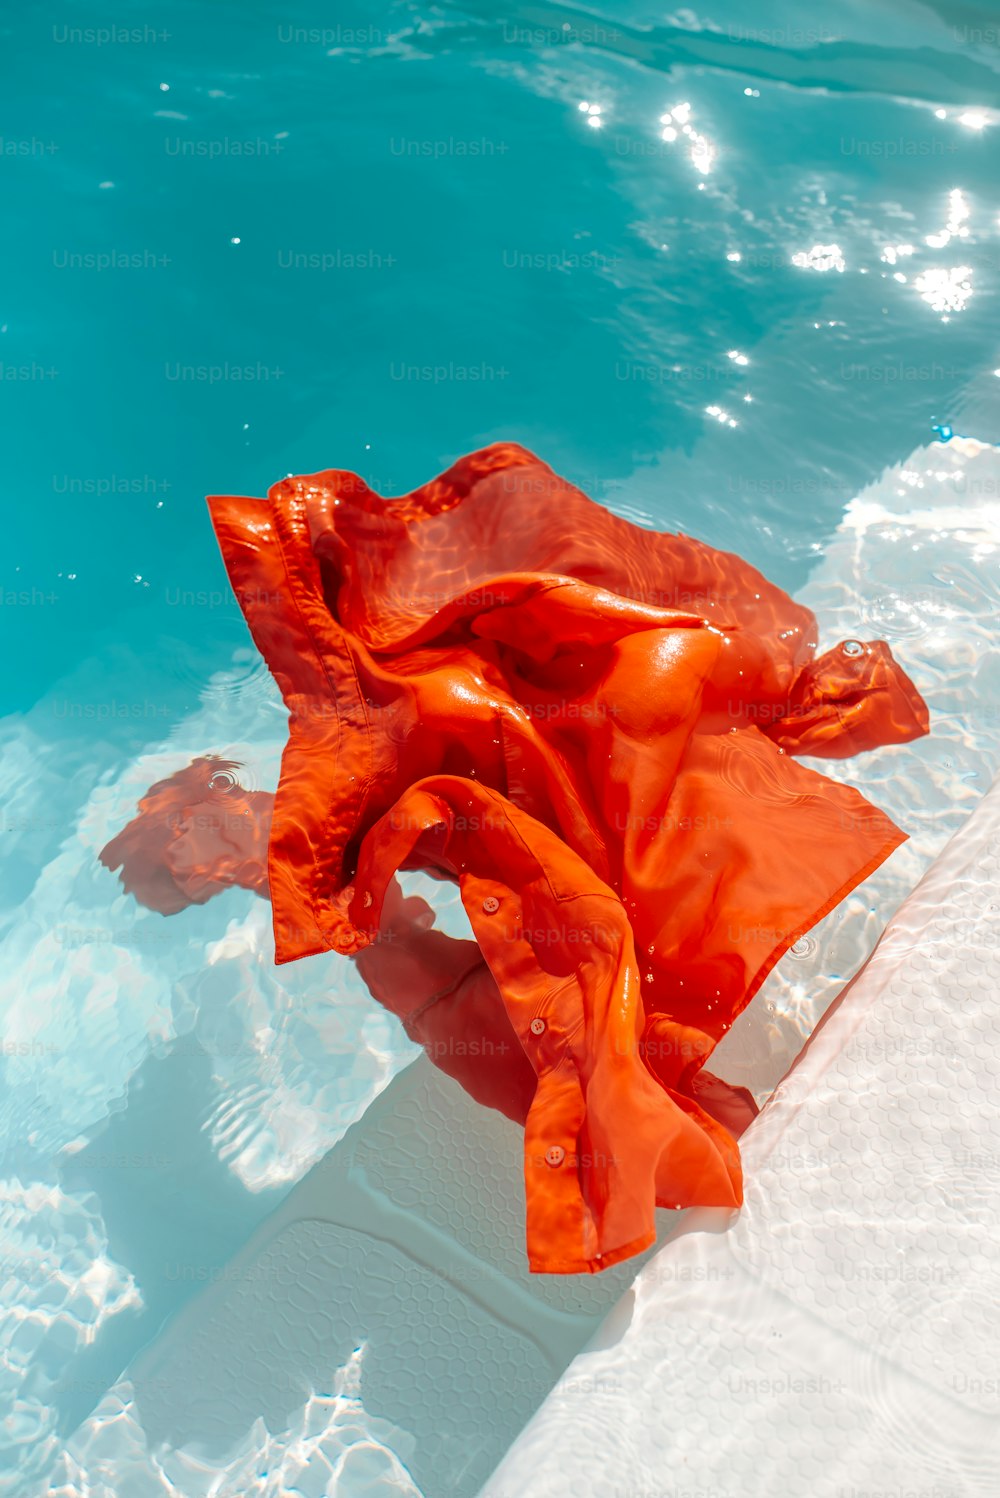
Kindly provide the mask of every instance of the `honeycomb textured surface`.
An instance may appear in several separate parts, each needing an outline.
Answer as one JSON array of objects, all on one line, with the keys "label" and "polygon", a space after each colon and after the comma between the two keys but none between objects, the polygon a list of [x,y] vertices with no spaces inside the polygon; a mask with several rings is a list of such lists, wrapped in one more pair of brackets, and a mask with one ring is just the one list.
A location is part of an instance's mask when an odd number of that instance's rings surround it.
[{"label": "honeycomb textured surface", "polygon": [[551,1395],[485,1487],[482,1498],[549,1498],[589,1490],[595,1470],[614,1472],[617,1492],[637,1494],[701,1493],[716,1498],[842,1498],[867,1492],[903,1498],[984,1498],[1000,1491],[1000,1214],[996,1186],[1000,1156],[1000,783],[980,804],[893,919],[879,946],[742,1141],[747,1197],[740,1213],[695,1212],[644,1266],[632,1288],[560,1382],[589,1392],[570,1402]]},{"label": "honeycomb textured surface", "polygon": [[[422,1057],[392,1081],[332,1151],[303,1179],[232,1261],[131,1367],[69,1444],[66,1495],[81,1487],[80,1471],[107,1470],[107,1431],[117,1431],[113,1460],[121,1466],[134,1448],[135,1473],[113,1498],[231,1498],[289,1490],[399,1495],[418,1493],[424,1498],[471,1498],[634,1276],[635,1264],[602,1276],[530,1276],[526,1270],[522,1130],[473,1102],[454,1082]],[[352,1474],[362,1461],[377,1469],[361,1486]],[[584,1398],[588,1388],[569,1385],[569,1392]]]},{"label": "honeycomb textured surface", "polygon": [[258,1418],[271,1430],[283,1430],[310,1396],[329,1387],[332,1374],[360,1346],[364,1347],[360,1388],[367,1414],[392,1421],[412,1478],[437,1473],[431,1489],[444,1494],[470,1491],[496,1461],[506,1445],[483,1405],[484,1393],[495,1380],[515,1406],[523,1424],[553,1381],[545,1356],[523,1333],[493,1321],[485,1309],[395,1247],[328,1222],[299,1221],[281,1231],[249,1267],[204,1306],[188,1337],[168,1350],[167,1356],[133,1377],[135,1407],[149,1445],[182,1448],[195,1442],[200,1454],[220,1461]]},{"label": "honeycomb textured surface", "polygon": [[[492,1265],[550,1307],[601,1316],[635,1278],[636,1263],[624,1263],[598,1275],[532,1275],[528,1268],[525,1246],[525,1199],[523,1175],[523,1130],[495,1111],[475,1107],[464,1092],[440,1072],[432,1074],[406,1097],[400,1096],[391,1113],[370,1120],[364,1131],[358,1134],[354,1158],[392,1202],[432,1223],[486,1265]],[[660,1213],[660,1222],[668,1222],[674,1214]]]}]

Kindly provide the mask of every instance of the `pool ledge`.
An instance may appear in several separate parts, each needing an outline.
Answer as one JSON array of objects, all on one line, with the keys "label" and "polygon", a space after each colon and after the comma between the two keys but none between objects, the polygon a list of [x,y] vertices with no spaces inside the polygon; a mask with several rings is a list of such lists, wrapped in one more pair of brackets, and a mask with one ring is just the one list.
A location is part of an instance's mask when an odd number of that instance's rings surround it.
[{"label": "pool ledge", "polygon": [[618,1494],[805,1495],[917,1491],[930,1497],[1000,1492],[1000,1261],[995,1250],[1000,1228],[996,1183],[1000,1160],[1000,782],[996,783],[895,915],[865,967],[844,991],[741,1143],[747,1183],[743,1210],[692,1212],[640,1271],[632,1287],[527,1426],[482,1491],[482,1498],[547,1498],[597,1490]]}]

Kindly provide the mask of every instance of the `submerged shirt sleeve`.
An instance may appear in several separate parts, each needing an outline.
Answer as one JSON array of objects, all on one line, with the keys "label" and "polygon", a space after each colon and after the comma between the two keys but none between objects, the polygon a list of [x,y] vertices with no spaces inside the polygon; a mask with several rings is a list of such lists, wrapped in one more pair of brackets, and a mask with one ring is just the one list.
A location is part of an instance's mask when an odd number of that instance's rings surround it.
[{"label": "submerged shirt sleeve", "polygon": [[928,709],[916,688],[893,657],[887,643],[847,640],[810,662],[797,676],[783,717],[761,727],[773,741],[791,753],[823,757],[845,757],[886,744],[908,742],[929,732]]}]

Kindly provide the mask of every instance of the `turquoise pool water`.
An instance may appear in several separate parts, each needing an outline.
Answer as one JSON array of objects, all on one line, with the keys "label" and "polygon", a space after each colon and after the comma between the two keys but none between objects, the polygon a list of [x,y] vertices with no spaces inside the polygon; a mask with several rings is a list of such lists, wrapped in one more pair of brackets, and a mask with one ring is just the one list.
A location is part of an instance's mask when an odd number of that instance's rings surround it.
[{"label": "turquoise pool water", "polygon": [[[0,130],[7,225],[0,389],[7,417],[8,534],[0,569],[4,650],[1,938],[4,944],[3,1233],[16,1313],[0,1326],[0,1492],[84,1491],[66,1446],[129,1361],[200,1290],[413,1052],[360,990],[324,959],[276,974],[267,961],[267,911],[235,892],[168,925],[131,908],[93,859],[149,783],[197,752],[241,750],[254,783],[274,786],[284,718],[227,588],[202,497],[209,492],[261,493],[282,473],[348,466],[385,493],[408,490],[475,445],[519,439],[602,502],[644,524],[686,531],[744,555],[792,592],[846,564],[843,515],[852,498],[943,431],[998,442],[998,21],[986,7],[891,3],[773,4],[681,8],[466,4],[273,4],[45,6],[30,0],[2,20],[11,69]],[[945,579],[900,570],[887,619],[900,633],[972,564],[964,551]],[[943,802],[973,769],[945,755],[927,762]],[[952,495],[951,508],[996,509],[994,479]],[[886,623],[873,555],[870,634]],[[980,674],[994,725],[1000,684]],[[978,549],[976,587],[996,568]],[[948,743],[974,743],[964,721]]]},{"label": "turquoise pool water", "polygon": [[[12,706],[27,706],[77,658],[130,637],[152,657],[241,639],[235,611],[184,603],[224,586],[201,499],[207,491],[259,493],[282,472],[353,466],[386,492],[406,490],[473,445],[512,434],[607,501],[738,550],[793,587],[857,488],[945,421],[963,422],[963,386],[996,367],[997,157],[993,121],[996,52],[989,10],[864,2],[814,15],[795,5],[714,5],[707,14],[622,4],[603,17],[561,6],[361,5],[316,6],[167,4],[152,23],[144,6],[21,6],[5,20],[8,47],[24,57],[6,89],[3,163],[9,235],[3,342],[11,519],[3,586],[43,601],[5,610],[16,670],[6,685]],[[973,290],[947,324],[916,286],[921,275]],[[695,136],[662,141],[661,115],[686,102]],[[802,269],[793,258],[836,243],[844,270]],[[957,188],[969,207],[958,235],[934,249]],[[100,28],[136,32],[143,40],[87,41]],[[910,242],[916,254],[889,266],[884,248]],[[739,418],[735,430],[707,413],[714,405]],[[600,105],[600,129],[578,106]]]}]

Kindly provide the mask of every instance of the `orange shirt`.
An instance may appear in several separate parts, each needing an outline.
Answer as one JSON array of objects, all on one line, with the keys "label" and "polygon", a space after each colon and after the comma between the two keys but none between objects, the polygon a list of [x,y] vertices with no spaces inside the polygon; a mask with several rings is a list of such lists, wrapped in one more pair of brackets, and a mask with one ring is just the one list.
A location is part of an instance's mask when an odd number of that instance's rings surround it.
[{"label": "orange shirt", "polygon": [[[210,513],[235,593],[289,709],[289,734],[269,832],[268,873],[278,963],[330,948],[356,957],[369,986],[473,1095],[525,1121],[528,1258],[536,1272],[597,1271],[643,1249],[654,1239],[654,1205],[739,1205],[742,1179],[723,1086],[701,1068],[783,951],[880,864],[905,836],[856,792],[795,763],[790,752],[836,756],[926,733],[926,706],[884,645],[849,641],[817,659],[815,618],[739,558],[690,539],[642,530],[597,506],[522,447],[500,443],[469,456],[411,495],[384,501],[354,474],[334,471],[279,482],[266,499],[211,498]],[[384,902],[398,868],[427,870],[457,882],[479,947],[385,914]]]}]

